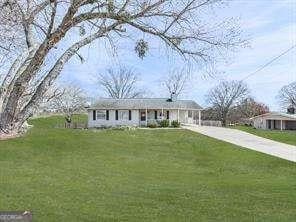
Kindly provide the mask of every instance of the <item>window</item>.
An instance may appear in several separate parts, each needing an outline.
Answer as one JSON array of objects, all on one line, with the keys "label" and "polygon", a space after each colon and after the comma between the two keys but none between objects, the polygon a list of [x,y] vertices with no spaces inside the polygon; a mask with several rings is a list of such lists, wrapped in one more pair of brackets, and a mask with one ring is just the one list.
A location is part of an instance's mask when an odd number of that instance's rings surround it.
[{"label": "window", "polygon": [[96,110],[93,110],[93,119],[95,122],[96,118]]},{"label": "window", "polygon": [[157,119],[157,110],[155,110],[154,113],[154,118]]},{"label": "window", "polygon": [[106,120],[109,120],[109,110],[106,110]]},{"label": "window", "polygon": [[118,110],[116,110],[115,113],[115,119],[118,120]]},{"label": "window", "polygon": [[99,120],[105,120],[106,118],[106,111],[104,110],[97,110],[96,113],[97,113],[96,118]]},{"label": "window", "polygon": [[130,109],[129,112],[129,120],[132,120],[132,113]]},{"label": "window", "polygon": [[120,110],[118,113],[119,119],[122,120],[129,120],[129,111],[127,110]]},{"label": "window", "polygon": [[188,110],[188,118],[192,118],[193,114],[192,110]]},{"label": "window", "polygon": [[169,112],[168,110],[167,113],[167,119],[170,119]]},{"label": "window", "polygon": [[141,111],[140,117],[141,115],[141,121],[146,121],[146,112],[145,111]]}]

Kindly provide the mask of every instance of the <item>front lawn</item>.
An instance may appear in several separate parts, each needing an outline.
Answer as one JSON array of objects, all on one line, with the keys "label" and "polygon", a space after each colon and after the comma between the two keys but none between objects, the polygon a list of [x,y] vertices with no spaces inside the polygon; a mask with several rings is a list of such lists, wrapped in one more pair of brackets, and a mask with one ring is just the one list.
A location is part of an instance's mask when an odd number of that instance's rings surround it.
[{"label": "front lawn", "polygon": [[61,221],[70,222],[93,221],[268,221],[296,221],[296,164],[281,159],[245,149],[192,132],[184,130],[133,130],[129,131],[109,130],[94,131],[88,130],[58,129],[54,127],[59,117],[33,119],[34,128],[25,137],[6,141],[0,141],[0,210],[33,210],[34,222]]},{"label": "front lawn", "polygon": [[245,131],[249,133],[254,134],[258,136],[281,142],[289,144],[294,145],[296,146],[296,131],[289,131],[271,130],[255,129],[255,128],[248,126],[236,126],[237,129]]}]

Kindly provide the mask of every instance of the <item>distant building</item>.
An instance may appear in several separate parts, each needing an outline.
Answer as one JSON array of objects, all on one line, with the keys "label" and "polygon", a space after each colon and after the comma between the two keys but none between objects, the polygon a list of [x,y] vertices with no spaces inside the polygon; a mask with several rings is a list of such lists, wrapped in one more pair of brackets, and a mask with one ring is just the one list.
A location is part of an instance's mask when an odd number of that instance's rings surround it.
[{"label": "distant building", "polygon": [[274,112],[268,113],[251,118],[254,127],[260,129],[269,129],[274,130],[272,129],[283,130],[296,130],[296,119],[295,108],[293,108],[289,107],[287,113],[280,113]]},{"label": "distant building", "polygon": [[201,113],[202,107],[192,100],[177,100],[173,97],[170,98],[150,98],[128,99],[100,99],[93,105],[87,108],[88,112],[88,126],[91,127],[116,126],[146,126],[151,123],[155,123],[162,120],[167,120],[171,121],[175,120],[181,123],[201,124]]}]

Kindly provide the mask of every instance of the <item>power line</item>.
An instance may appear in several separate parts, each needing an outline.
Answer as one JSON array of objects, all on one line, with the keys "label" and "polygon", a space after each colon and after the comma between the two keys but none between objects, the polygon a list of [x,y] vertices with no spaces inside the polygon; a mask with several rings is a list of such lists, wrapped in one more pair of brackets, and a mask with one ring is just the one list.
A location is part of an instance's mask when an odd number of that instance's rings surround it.
[{"label": "power line", "polygon": [[279,55],[274,58],[259,68],[255,71],[249,74],[241,80],[245,80],[250,77],[254,75],[258,72],[262,70],[269,65],[281,57],[286,54],[290,51],[296,47],[296,44],[294,45],[288,49],[283,52]]}]

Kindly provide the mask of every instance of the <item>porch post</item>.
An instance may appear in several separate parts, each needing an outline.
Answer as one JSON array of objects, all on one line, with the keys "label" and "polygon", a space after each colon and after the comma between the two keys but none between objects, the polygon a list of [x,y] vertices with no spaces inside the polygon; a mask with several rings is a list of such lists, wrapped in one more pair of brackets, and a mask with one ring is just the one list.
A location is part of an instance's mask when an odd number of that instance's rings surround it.
[{"label": "porch post", "polygon": [[179,119],[179,108],[177,111],[177,121],[180,122]]},{"label": "porch post", "polygon": [[199,116],[198,125],[201,126],[201,110],[199,110]]},{"label": "porch post", "polygon": [[283,129],[283,120],[280,120],[281,127],[280,125],[281,128],[281,132]]},{"label": "porch post", "polygon": [[145,115],[146,127],[148,124],[148,116],[147,107],[145,110]]},{"label": "porch post", "polygon": [[164,112],[162,111],[164,111],[162,107],[161,115],[162,114],[161,118],[163,121],[164,117]]}]

